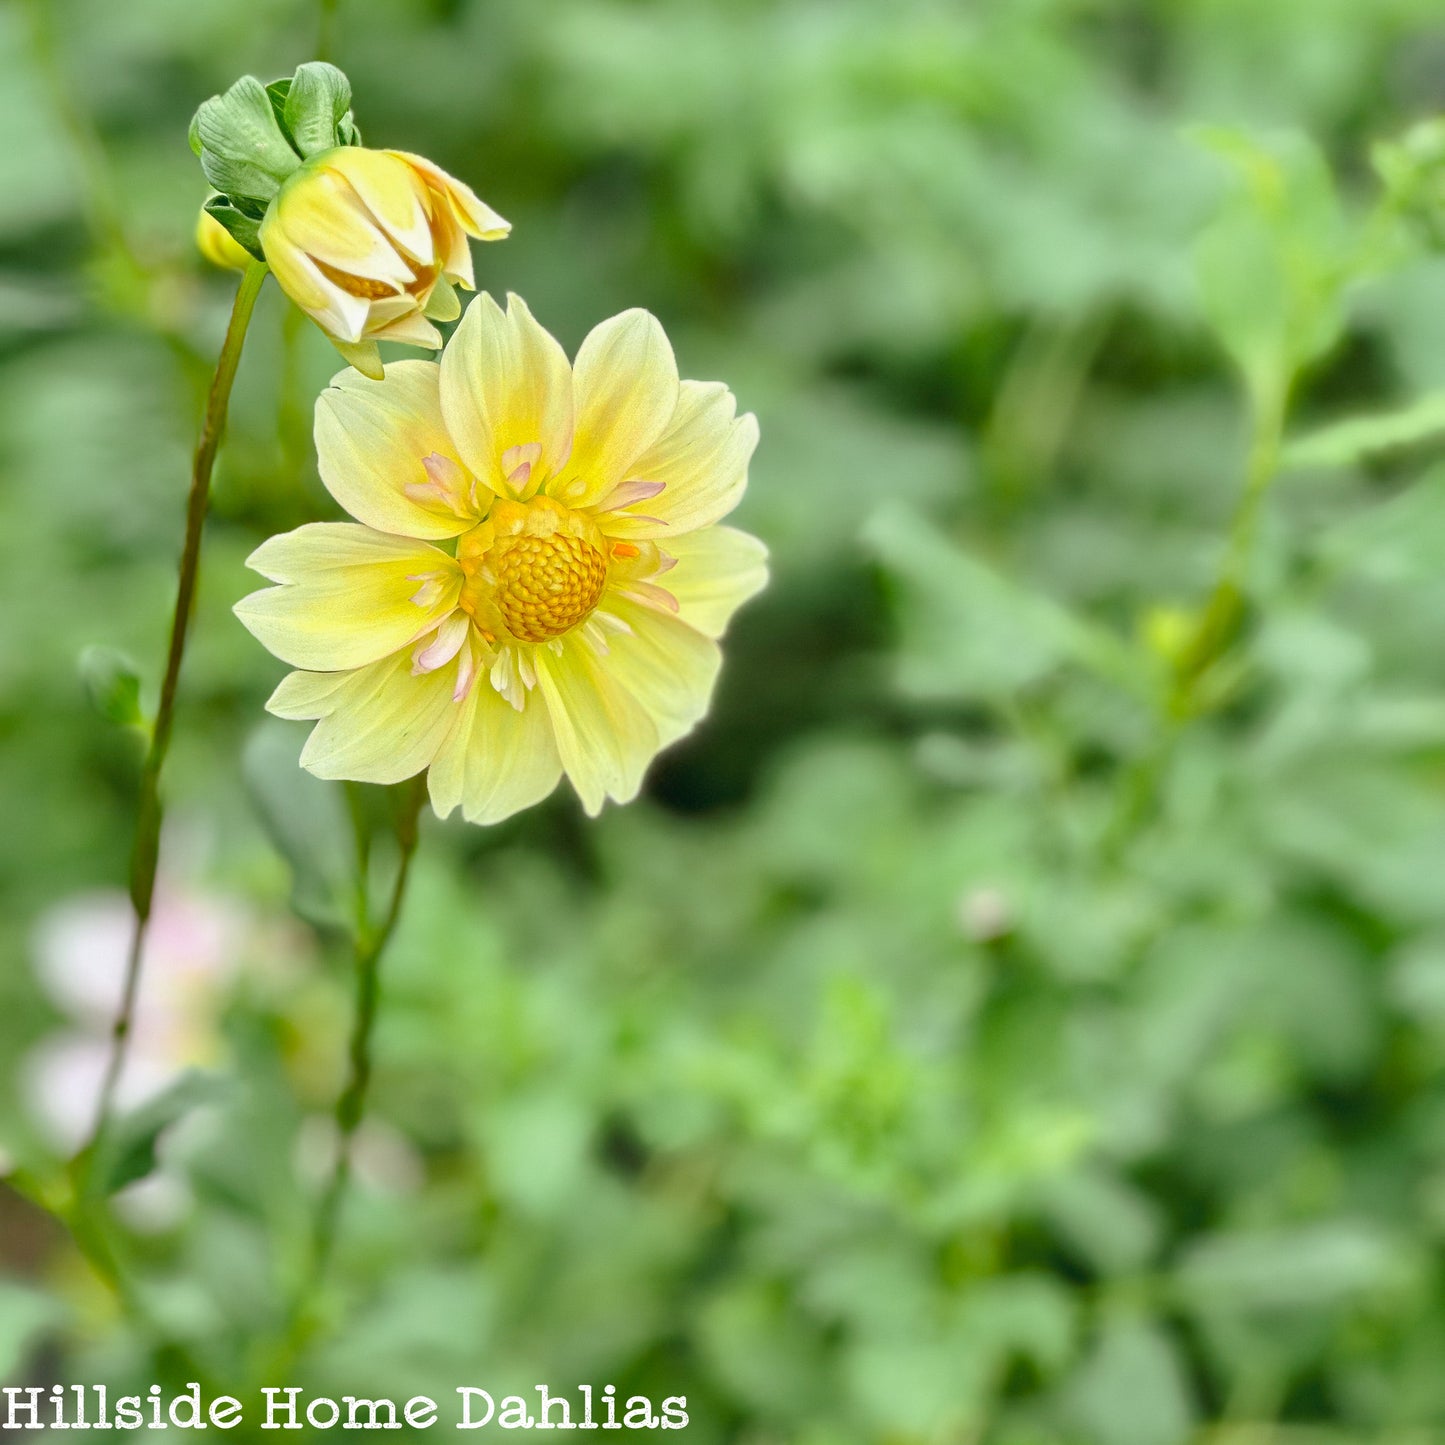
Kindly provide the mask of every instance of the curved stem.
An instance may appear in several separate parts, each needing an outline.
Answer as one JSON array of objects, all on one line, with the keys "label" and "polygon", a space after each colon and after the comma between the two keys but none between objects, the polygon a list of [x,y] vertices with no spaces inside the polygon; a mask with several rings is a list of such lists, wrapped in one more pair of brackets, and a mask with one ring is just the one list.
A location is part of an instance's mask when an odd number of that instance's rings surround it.
[{"label": "curved stem", "polygon": [[110,1051],[90,1146],[90,1168],[86,1171],[87,1193],[94,1179],[95,1164],[113,1121],[116,1091],[124,1069],[142,971],[145,946],[154,895],[162,812],[160,780],[172,733],[175,703],[197,583],[203,529],[208,505],[212,470],[226,420],[231,391],[250,318],[268,268],[262,262],[252,261],[239,283],[229,324],[208,395],[201,432],[194,457],[176,599],[159,702],[143,767],[130,873],[130,891],[134,920],[120,1006],[112,1026]]},{"label": "curved stem", "polygon": [[322,1284],[330,1262],[351,1177],[355,1135],[364,1114],[372,1073],[372,1041],[380,994],[380,961],[399,920],[418,837],[419,814],[426,793],[424,773],[408,784],[396,825],[400,853],[398,867],[385,915],[379,923],[372,925],[367,901],[366,850],[360,847],[358,855],[363,871],[359,880],[361,903],[354,955],[357,1001],[349,1052],[350,1070],[348,1081],[336,1104],[337,1154],[330,1180],[319,1201],[313,1229],[311,1263],[304,1293],[312,1293]]}]

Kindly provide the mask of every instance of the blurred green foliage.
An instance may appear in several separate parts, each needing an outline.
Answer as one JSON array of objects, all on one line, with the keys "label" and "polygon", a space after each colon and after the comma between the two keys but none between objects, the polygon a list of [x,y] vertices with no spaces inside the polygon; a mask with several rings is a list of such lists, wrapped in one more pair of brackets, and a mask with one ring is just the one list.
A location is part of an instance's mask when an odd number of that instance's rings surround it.
[{"label": "blurred green foliage", "polygon": [[[323,925],[347,870],[344,803],[291,773],[299,728],[253,734],[280,669],[230,617],[253,545],[331,509],[311,464],[309,406],[337,359],[268,289],[248,348],[222,463],[170,780],[173,874],[272,921],[229,991],[220,1086],[160,1148],[190,1202],[123,1243],[153,1319],[129,1324],[42,1217],[0,1200],[0,1379],[172,1379],[178,1342],[230,1393],[284,1379],[339,1396],[615,1382],[620,1394],[687,1395],[694,1439],[834,1445],[1432,1445],[1445,1409],[1445,567],[1445,263],[1394,217],[1430,194],[1408,149],[1370,150],[1441,106],[1445,26],[1437,0],[340,0],[332,57],[349,72],[367,141],[430,154],[515,222],[512,240],[477,252],[481,285],[519,291],[568,345],[622,306],[648,305],[673,334],[684,375],[727,378],[763,429],[742,523],[771,544],[776,581],[736,625],[714,716],[656,768],[645,800],[589,825],[567,795],[493,832],[431,825],[387,971],[374,1110],[392,1161],[354,1197],[324,1331],[295,1359],[274,1353],[305,1237],[316,1123],[339,1088],[350,984]],[[59,901],[122,880],[138,762],[130,721],[135,700],[117,655],[140,660],[142,703],[156,684],[198,399],[234,285],[191,254],[202,182],[185,140],[192,109],[245,70],[278,75],[314,53],[322,7],[298,0],[37,0],[0,9],[0,726],[0,1143],[42,1174],[60,1154],[26,1102],[23,1061],[62,1021],[35,978],[35,920]],[[285,930],[288,899],[323,931]]]}]

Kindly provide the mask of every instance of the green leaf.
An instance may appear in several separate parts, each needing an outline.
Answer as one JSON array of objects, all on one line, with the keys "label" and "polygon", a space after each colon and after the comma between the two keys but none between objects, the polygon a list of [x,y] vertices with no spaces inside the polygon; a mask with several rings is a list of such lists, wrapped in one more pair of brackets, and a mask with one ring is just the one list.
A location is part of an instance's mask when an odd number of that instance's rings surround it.
[{"label": "green leaf", "polygon": [[339,145],[338,129],[349,114],[352,93],[349,80],[341,70],[324,62],[312,62],[298,66],[284,101],[285,124],[302,156],[308,158]]},{"label": "green leaf", "polygon": [[145,728],[148,723],[140,705],[140,677],[135,665],[123,654],[112,648],[93,644],[82,651],[79,664],[81,675],[91,702],[102,716],[119,726]]},{"label": "green leaf", "polygon": [[1350,419],[1328,426],[1290,443],[1284,454],[1283,464],[1290,469],[1322,469],[1352,466],[1372,455],[1445,437],[1445,391],[1428,393],[1407,405],[1385,412]]},{"label": "green leaf", "polygon": [[320,928],[334,931],[347,929],[353,920],[355,895],[355,848],[342,786],[315,778],[298,765],[303,730],[277,720],[261,724],[246,742],[242,762],[242,775],[257,813],[273,844],[291,866],[293,877],[292,906],[298,914]]},{"label": "green leaf", "polygon": [[1193,1435],[1196,1413],[1186,1369],[1171,1338],[1155,1324],[1141,1320],[1113,1320],[1106,1323],[1099,1344],[1078,1371],[1066,1390],[1066,1410],[1091,1445],[1184,1445]]},{"label": "green leaf", "polygon": [[241,196],[266,201],[274,196],[283,180],[298,168],[300,160],[279,124],[266,88],[254,76],[244,76],[222,95],[210,98],[197,111],[192,125],[193,145],[198,141],[203,172],[216,190],[229,197]]},{"label": "green leaf", "polygon": [[227,1086],[218,1076],[188,1070],[173,1084],[154,1099],[119,1119],[102,1145],[94,1176],[97,1187],[105,1195],[113,1194],[154,1172],[157,1161],[157,1147],[162,1134],[198,1106],[213,1102],[224,1094]]},{"label": "green leaf", "polygon": [[899,589],[901,619],[907,640],[902,661],[902,686],[916,696],[928,698],[1000,695],[1037,681],[1069,661],[1082,666],[1136,694],[1145,692],[1145,673],[1122,642],[1050,598],[1019,584],[949,540],[920,515],[898,505],[881,509],[865,528],[865,538]]},{"label": "green leaf", "polygon": [[1392,1290],[1406,1281],[1406,1262],[1374,1222],[1341,1218],[1290,1228],[1205,1236],[1185,1253],[1175,1277],[1183,1302],[1198,1310],[1288,1310],[1315,1311],[1336,1307],[1362,1294]]},{"label": "green leaf", "polygon": [[1330,172],[1315,146],[1303,136],[1288,134],[1268,144],[1223,127],[1197,130],[1196,137],[1230,166],[1235,184],[1216,218],[1201,237],[1196,250],[1196,272],[1205,316],[1242,373],[1255,400],[1283,395],[1299,370],[1324,354],[1336,342],[1344,322],[1340,296],[1352,270],[1350,244]]}]

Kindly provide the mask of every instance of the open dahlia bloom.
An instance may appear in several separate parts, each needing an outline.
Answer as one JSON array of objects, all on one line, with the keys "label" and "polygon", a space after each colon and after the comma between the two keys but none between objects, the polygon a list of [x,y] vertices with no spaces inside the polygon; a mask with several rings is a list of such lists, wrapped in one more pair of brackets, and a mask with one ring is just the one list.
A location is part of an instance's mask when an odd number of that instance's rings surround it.
[{"label": "open dahlia bloom", "polygon": [[383,374],[375,342],[389,340],[440,349],[443,340],[432,320],[453,321],[461,312],[452,282],[473,290],[475,282],[468,237],[498,241],[510,232],[510,224],[487,206],[465,185],[423,158],[404,152],[342,145],[305,161],[282,185],[261,222],[259,240],[266,259],[282,288],[329,336],[349,362],[376,380]]},{"label": "open dahlia bloom", "polygon": [[741,499],[758,430],[723,384],[680,380],[660,323],[644,311],[629,311],[599,325],[584,341],[574,365],[515,295],[504,312],[485,292],[473,303],[440,360],[390,364],[380,382],[343,372],[318,400],[316,434],[321,477],[357,524],[310,524],[262,544],[248,564],[277,584],[238,603],[239,618],[271,651],[294,668],[267,704],[279,717],[318,720],[300,759],[317,776],[392,784],[427,768],[432,806],[443,817],[458,807],[472,823],[493,823],[548,796],[565,771],[589,813],[635,796],[652,757],[692,728],[705,711],[720,663],[718,639],[735,609],[766,583],[765,548],[745,533],[717,524]]}]

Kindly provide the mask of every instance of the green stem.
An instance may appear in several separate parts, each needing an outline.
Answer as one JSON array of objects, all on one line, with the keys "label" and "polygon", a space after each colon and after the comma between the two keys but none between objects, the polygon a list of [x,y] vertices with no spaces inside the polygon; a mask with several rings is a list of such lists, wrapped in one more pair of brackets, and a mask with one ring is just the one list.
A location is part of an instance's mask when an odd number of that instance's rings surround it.
[{"label": "green stem", "polygon": [[316,60],[329,60],[333,46],[336,16],[339,0],[320,0],[320,10],[318,26],[318,36],[315,54]]},{"label": "green stem", "polygon": [[267,270],[265,263],[252,261],[240,281],[228,327],[209,392],[201,432],[194,457],[175,604],[160,697],[141,776],[139,804],[130,871],[130,890],[134,921],[120,1005],[111,1030],[111,1046],[90,1147],[90,1166],[85,1173],[85,1194],[93,1190],[95,1169],[113,1121],[116,1091],[124,1069],[131,1034],[154,895],[162,814],[160,781],[172,733],[176,696],[194,602],[211,477],[247,328]]},{"label": "green stem", "polygon": [[366,849],[359,848],[361,911],[355,942],[354,965],[357,993],[356,1011],[349,1050],[350,1069],[348,1081],[336,1104],[337,1153],[331,1176],[319,1201],[313,1228],[311,1263],[300,1305],[323,1284],[331,1259],[352,1174],[354,1140],[365,1111],[372,1073],[372,1042],[380,996],[380,961],[399,920],[419,832],[419,814],[425,795],[424,774],[408,785],[396,824],[399,849],[398,868],[385,915],[378,924],[371,923],[368,894]]},{"label": "green stem", "polygon": [[1255,407],[1255,423],[1242,494],[1232,521],[1224,558],[1218,578],[1203,609],[1193,635],[1179,657],[1168,703],[1168,716],[1175,721],[1186,719],[1195,712],[1197,684],[1227,649],[1234,638],[1243,609],[1245,585],[1265,498],[1280,469],[1289,387],[1283,383],[1260,396]]}]

